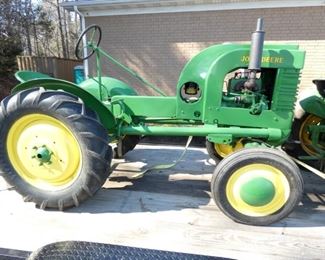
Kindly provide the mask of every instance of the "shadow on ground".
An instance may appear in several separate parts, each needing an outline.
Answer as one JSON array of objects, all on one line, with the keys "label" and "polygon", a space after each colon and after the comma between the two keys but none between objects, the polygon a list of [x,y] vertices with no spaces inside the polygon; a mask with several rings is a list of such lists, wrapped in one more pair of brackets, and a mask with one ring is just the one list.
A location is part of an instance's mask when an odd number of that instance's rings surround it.
[{"label": "shadow on ground", "polygon": [[[88,212],[93,214],[109,212],[127,213],[142,212],[156,212],[172,210],[181,210],[189,208],[198,208],[209,205],[211,199],[210,188],[210,179],[215,167],[203,149],[197,149],[193,148],[189,150],[184,158],[177,165],[170,169],[150,172],[140,179],[132,180],[129,177],[140,172],[139,166],[135,166],[133,162],[137,162],[144,168],[159,164],[164,164],[171,163],[170,158],[177,160],[182,151],[182,147],[169,147],[159,148],[152,146],[145,148],[142,146],[131,152],[125,157],[126,161],[120,164],[109,179],[109,183],[108,188],[104,188],[97,193],[92,199],[85,202],[79,207],[68,211],[77,213]],[[325,209],[319,210],[320,207],[324,207],[325,189],[324,180],[308,172],[303,172],[303,177],[305,181],[305,193],[301,203],[290,216],[271,226],[276,227],[300,227],[325,226]],[[213,210],[219,211],[217,207],[212,203]]]},{"label": "shadow on ground", "polygon": [[[174,210],[180,210],[186,208],[197,208],[206,205],[210,202],[210,185],[209,180],[215,167],[206,154],[202,149],[191,148],[177,165],[170,169],[149,171],[141,178],[133,180],[129,178],[145,169],[156,165],[169,164],[178,159],[184,149],[181,147],[170,147],[158,149],[148,149],[141,146],[128,154],[125,158],[125,162],[121,162],[111,175],[108,182],[104,186],[92,199],[87,201],[77,208],[70,209],[69,212],[88,212],[93,213],[114,212],[127,213],[148,211],[152,212]],[[170,158],[174,158],[172,162]]]}]

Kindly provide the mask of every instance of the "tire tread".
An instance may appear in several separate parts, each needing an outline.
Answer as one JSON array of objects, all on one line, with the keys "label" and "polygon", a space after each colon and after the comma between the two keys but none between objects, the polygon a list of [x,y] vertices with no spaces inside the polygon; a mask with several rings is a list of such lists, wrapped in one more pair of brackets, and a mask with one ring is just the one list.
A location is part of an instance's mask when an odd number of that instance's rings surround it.
[{"label": "tire tread", "polygon": [[[291,213],[294,208],[298,205],[302,197],[304,187],[303,180],[298,167],[283,151],[269,148],[246,148],[233,153],[220,162],[217,166],[213,174],[211,181],[211,190],[213,198],[220,210],[226,215],[235,221],[239,223],[251,225],[257,225],[261,226],[265,225],[269,225],[282,219]],[[291,190],[288,202],[279,210],[273,214],[261,217],[252,217],[244,215],[236,211],[229,203],[225,193],[227,179],[229,179],[233,171],[243,166],[253,163],[257,163],[261,161],[269,165],[276,164],[286,170],[284,172],[290,185]]]},{"label": "tire tread", "polygon": [[[112,152],[111,148],[108,144],[108,135],[107,131],[99,121],[96,113],[85,105],[79,98],[69,93],[62,91],[47,91],[42,88],[34,88],[19,92],[7,97],[1,102],[0,117],[0,171],[4,172],[3,176],[23,197],[24,201],[33,202],[42,209],[51,208],[55,208],[62,210],[75,206],[79,206],[81,202],[94,195],[101,187],[106,180],[110,171],[110,164],[112,156]],[[43,191],[25,182],[16,172],[10,162],[6,150],[6,135],[11,126],[4,126],[4,120],[14,121],[13,116],[19,117],[27,113],[26,111],[36,111],[30,113],[42,113],[56,118],[63,121],[77,136],[78,142],[81,141],[83,160],[87,160],[87,168],[81,170],[81,175],[69,186],[58,192]],[[96,141],[96,145],[93,145],[91,150],[85,145],[90,143],[92,138]]]}]

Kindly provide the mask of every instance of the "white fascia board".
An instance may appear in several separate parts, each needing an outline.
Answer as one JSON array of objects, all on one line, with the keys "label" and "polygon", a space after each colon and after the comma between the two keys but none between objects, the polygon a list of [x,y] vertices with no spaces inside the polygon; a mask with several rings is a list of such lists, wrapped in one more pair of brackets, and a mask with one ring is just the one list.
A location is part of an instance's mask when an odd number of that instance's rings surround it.
[{"label": "white fascia board", "polygon": [[[171,13],[190,12],[210,11],[227,10],[251,9],[278,8],[310,7],[317,6],[325,6],[325,0],[310,0],[308,1],[304,0],[292,1],[294,0],[274,1],[267,1],[245,2],[215,3],[217,4],[201,4],[179,5],[179,1],[174,1],[172,0],[168,2],[178,2],[178,6],[160,6],[144,7],[140,8],[136,7],[131,7],[135,4],[139,4],[139,2],[145,2],[149,3],[158,2],[160,1],[146,1],[133,0],[124,2],[128,2],[128,5],[124,7],[118,8],[117,7],[110,9],[110,5],[107,4],[108,1],[99,1],[106,3],[101,5],[97,4],[78,5],[78,9],[87,17],[102,16],[132,15],[139,14]],[[121,3],[124,0],[117,0]],[[97,10],[100,5],[101,10]]]},{"label": "white fascia board", "polygon": [[[177,2],[177,0],[90,0],[81,0],[77,1],[66,1],[61,3],[61,5],[70,6],[76,5],[81,6],[100,5],[127,4],[138,3],[136,4],[149,3],[169,2]],[[183,1],[187,1],[185,0],[178,0],[179,2]]]},{"label": "white fascia board", "polygon": [[142,4],[140,5],[158,6],[161,4],[172,4],[176,5],[182,3],[190,2],[190,0],[98,0],[88,1],[82,0],[80,1],[70,1],[62,2],[60,5],[64,8],[68,10],[73,10],[74,6],[78,6],[78,8],[85,8],[90,9],[93,7],[103,7],[104,9],[108,7],[114,7],[118,6],[122,9],[127,8],[132,8],[132,6]]}]

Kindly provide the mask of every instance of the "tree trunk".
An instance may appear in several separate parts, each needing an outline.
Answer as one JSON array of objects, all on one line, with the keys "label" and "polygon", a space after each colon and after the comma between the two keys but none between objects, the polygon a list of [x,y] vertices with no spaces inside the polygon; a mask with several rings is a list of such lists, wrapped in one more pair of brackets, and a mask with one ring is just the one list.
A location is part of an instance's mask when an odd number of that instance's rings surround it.
[{"label": "tree trunk", "polygon": [[31,11],[30,13],[31,4],[31,0],[26,0],[25,3],[25,31],[26,37],[27,49],[28,55],[32,56],[32,48],[30,32],[30,24],[31,18],[30,20]]},{"label": "tree trunk", "polygon": [[68,19],[66,13],[67,11],[64,10],[63,12],[64,20],[65,37],[65,41],[66,49],[67,58],[70,58],[69,47],[69,21],[70,23],[69,19],[70,17],[68,14]]},{"label": "tree trunk", "polygon": [[39,56],[40,56],[39,46],[38,43],[38,39],[36,24],[36,19],[34,11],[32,11],[32,15],[33,21],[32,25],[33,29],[34,43],[34,47],[36,50],[36,55]]},{"label": "tree trunk", "polygon": [[56,36],[57,41],[56,39],[57,54],[58,57],[61,58],[61,55],[62,53],[60,48],[59,37],[60,39],[59,34],[57,31],[57,38]]},{"label": "tree trunk", "polygon": [[57,12],[58,16],[59,24],[60,35],[62,48],[63,56],[65,58],[67,58],[67,54],[65,42],[65,39],[63,31],[62,21],[61,12],[59,4],[59,0],[56,0],[57,6]]}]

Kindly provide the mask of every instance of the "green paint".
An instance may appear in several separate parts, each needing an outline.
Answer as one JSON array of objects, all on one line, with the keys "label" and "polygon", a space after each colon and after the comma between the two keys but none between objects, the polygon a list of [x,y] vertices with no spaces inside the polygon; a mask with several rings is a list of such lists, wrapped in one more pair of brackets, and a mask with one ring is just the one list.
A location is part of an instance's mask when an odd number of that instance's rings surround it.
[{"label": "green paint", "polygon": [[51,155],[54,154],[45,146],[44,146],[37,148],[37,150],[35,152],[35,158],[38,160],[42,163],[49,163],[51,159]]},{"label": "green paint", "polygon": [[208,141],[213,142],[211,143],[224,144],[231,144],[233,141],[233,135],[228,133],[228,131],[227,130],[227,134],[209,134],[208,137]]},{"label": "green paint", "polygon": [[[262,67],[262,75],[258,82],[258,90],[252,91],[241,91],[236,89],[236,85],[241,79],[234,79],[228,83],[232,86],[226,93],[223,89],[226,75],[240,68],[244,69],[248,67],[250,44],[223,44],[209,47],[198,54],[187,63],[181,73],[177,84],[175,97],[138,96],[132,88],[122,81],[109,77],[102,77],[100,57],[104,57],[120,67],[149,87],[161,95],[166,95],[155,86],[142,78],[132,70],[119,62],[98,47],[94,48],[97,55],[97,77],[89,79],[78,85],[63,80],[47,79],[30,80],[16,87],[13,92],[37,86],[55,90],[62,89],[81,98],[87,106],[95,110],[98,114],[102,123],[115,138],[126,134],[135,135],[188,135],[205,136],[218,143],[231,143],[233,139],[249,137],[261,139],[271,145],[279,145],[285,141],[290,132],[293,114],[293,106],[295,101],[300,72],[303,67],[305,53],[298,49],[298,45],[265,45],[263,50]],[[199,95],[187,100],[184,95],[185,86],[190,82],[198,86]],[[31,79],[38,75],[28,75],[27,79]],[[196,92],[192,88],[190,94]]]},{"label": "green paint", "polygon": [[319,117],[324,118],[325,118],[325,102],[323,98],[316,96],[311,96],[301,101],[300,102],[301,107],[308,113],[313,114]]},{"label": "green paint", "polygon": [[16,79],[22,83],[28,81],[36,79],[46,79],[51,78],[49,79],[53,78],[48,75],[42,73],[31,71],[19,71],[15,73],[15,75]]},{"label": "green paint", "polygon": [[[102,90],[102,101],[107,101],[112,97],[118,95],[130,95],[134,96],[138,93],[131,87],[125,83],[117,79],[109,77],[103,77],[101,78]],[[90,93],[95,97],[100,100],[100,95],[99,88],[100,82],[97,77],[93,77],[95,78],[90,78],[86,80],[79,84],[79,87],[85,90]]]},{"label": "green paint", "polygon": [[[190,106],[178,99],[177,108],[177,117],[193,119],[193,111],[197,110],[202,111],[202,121],[212,124],[216,121],[220,124],[227,124],[232,125],[239,120],[239,126],[259,127],[257,126],[269,127],[274,124],[273,118],[277,118],[279,127],[285,129],[291,129],[292,110],[281,110],[281,106],[284,101],[287,106],[292,107],[295,101],[295,94],[297,90],[297,84],[299,77],[299,71],[303,67],[304,59],[304,52],[281,45],[264,46],[263,57],[282,57],[284,62],[280,64],[266,63],[262,63],[263,69],[274,69],[273,81],[275,76],[274,89],[274,96],[283,98],[272,105],[272,110],[266,110],[273,113],[266,117],[256,115],[254,116],[245,116],[244,113],[248,114],[247,109],[241,109],[243,112],[238,116],[239,107],[234,111],[230,110],[237,107],[235,104],[231,106],[222,104],[222,94],[225,76],[230,72],[238,68],[245,68],[248,63],[240,58],[249,56],[249,45],[225,44],[210,47],[204,50],[192,59],[184,68],[181,74],[177,88],[179,92],[183,84],[189,81],[193,81],[199,84],[203,92],[200,100]],[[288,71],[292,72],[289,75]],[[264,87],[269,89],[269,86]],[[280,94],[277,93],[281,90]]]},{"label": "green paint", "polygon": [[315,159],[315,158],[319,159],[323,159],[325,158],[324,143],[325,128],[324,121],[322,121],[317,125],[309,125],[308,127],[308,131],[309,131],[311,135],[312,147],[316,152],[316,154],[308,158],[310,159],[311,158]]},{"label": "green paint", "polygon": [[240,188],[240,195],[242,200],[248,204],[256,207],[263,206],[271,202],[273,199],[275,195],[275,188],[272,182],[262,177],[258,177],[260,178],[255,178],[242,185]]},{"label": "green paint", "polygon": [[205,125],[195,126],[191,125],[187,126],[150,126],[123,126],[120,130],[122,135],[126,134],[131,135],[150,135],[183,136],[207,136],[211,134],[213,138],[219,138],[219,140],[227,136],[228,138],[245,137],[250,137],[270,139],[277,139],[281,138],[281,130],[277,129],[242,128],[228,127],[219,127],[215,125]]},{"label": "green paint", "polygon": [[124,112],[129,115],[144,118],[176,118],[176,97],[144,96],[113,96],[111,101],[113,105],[112,109],[114,116],[117,116]]}]

